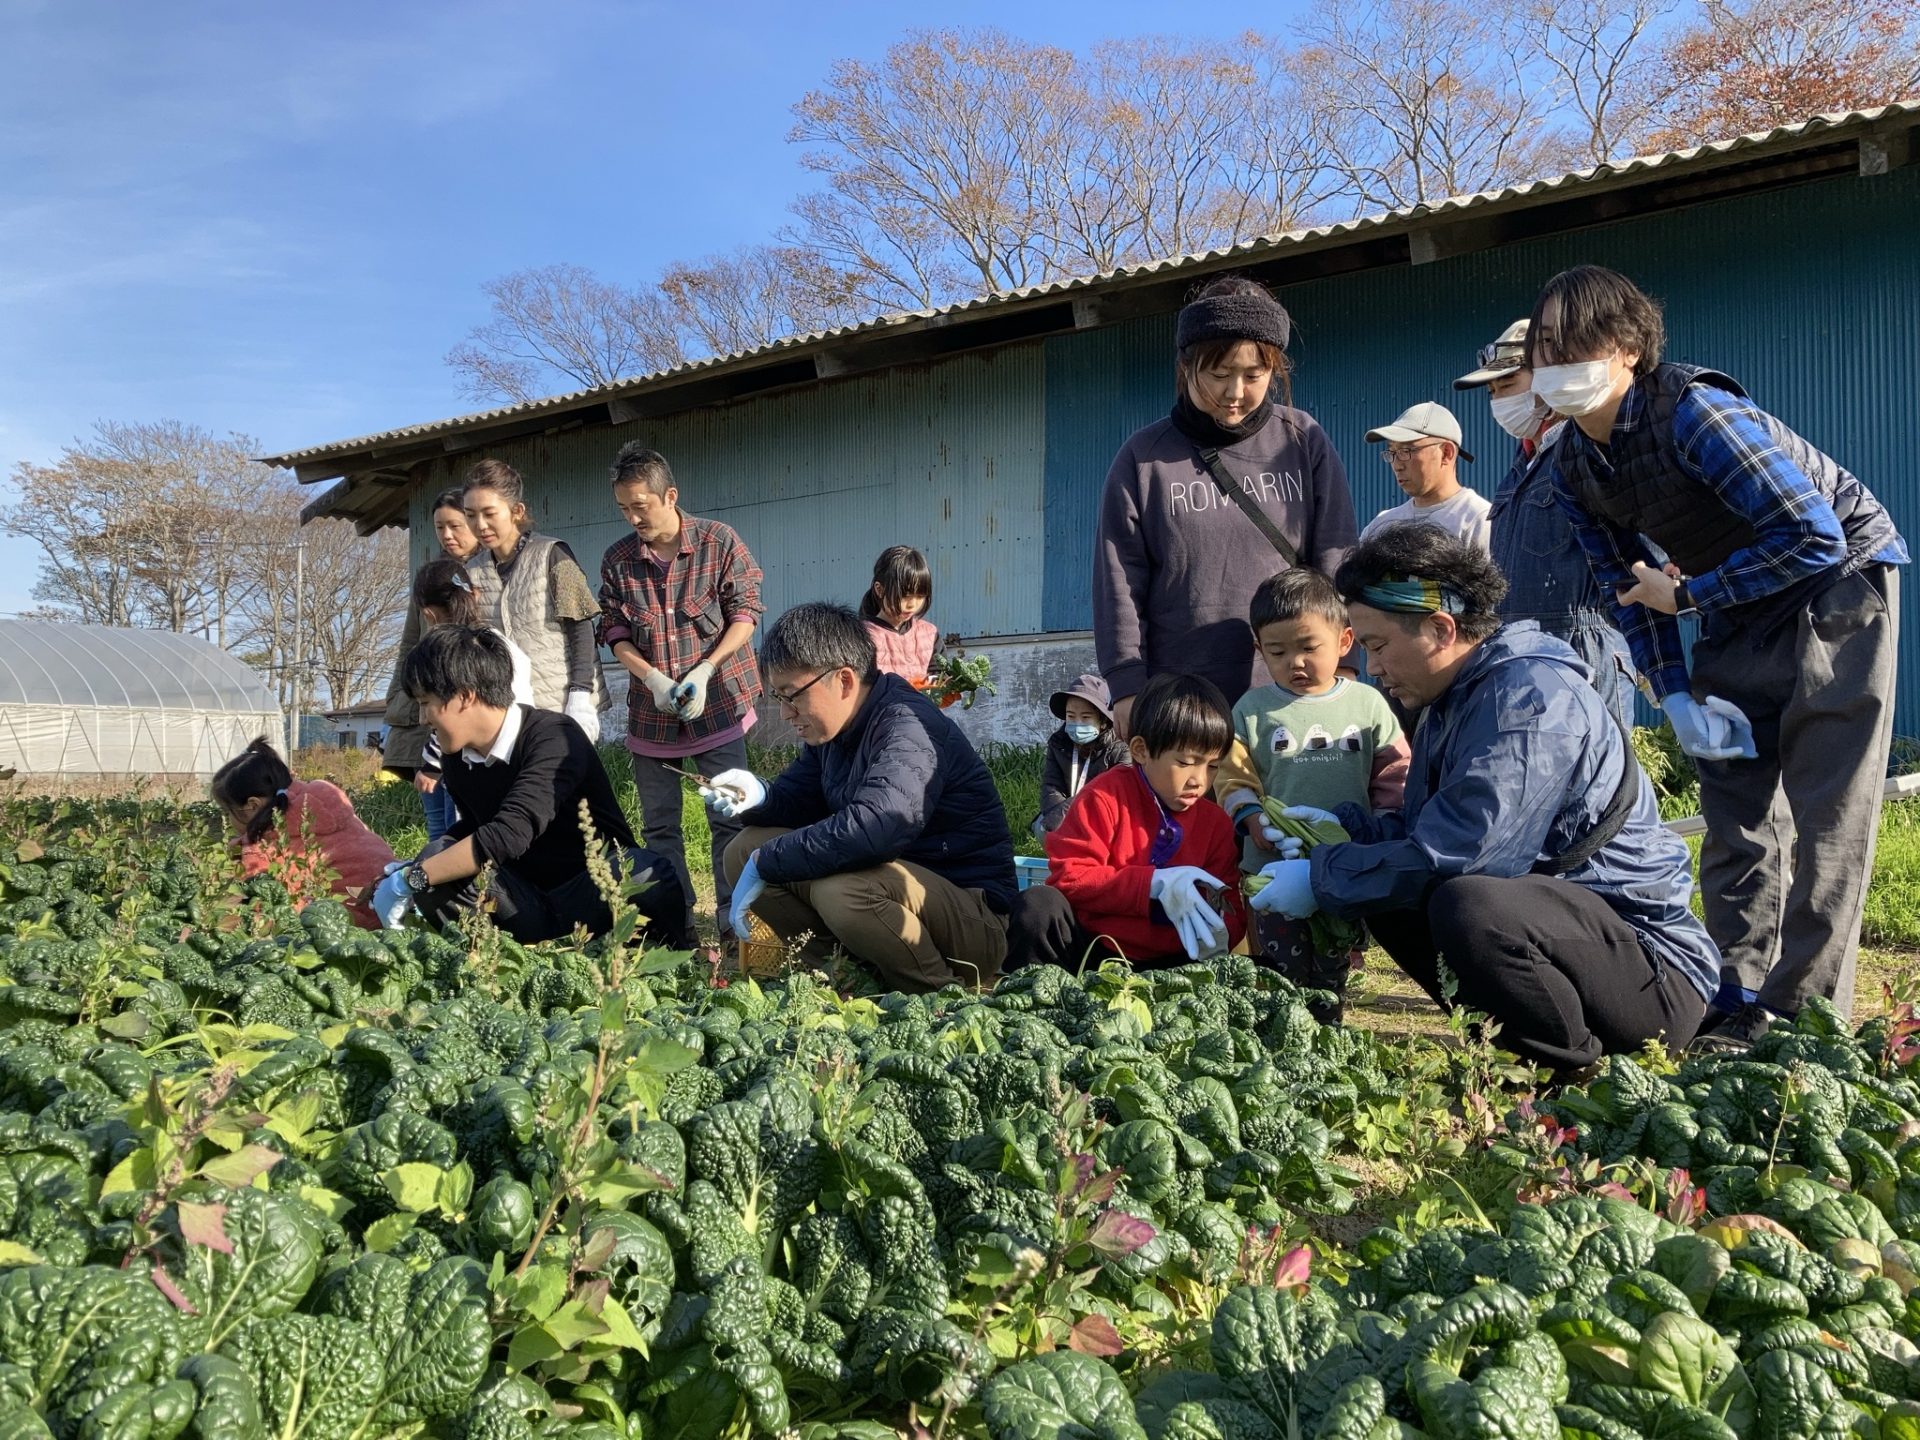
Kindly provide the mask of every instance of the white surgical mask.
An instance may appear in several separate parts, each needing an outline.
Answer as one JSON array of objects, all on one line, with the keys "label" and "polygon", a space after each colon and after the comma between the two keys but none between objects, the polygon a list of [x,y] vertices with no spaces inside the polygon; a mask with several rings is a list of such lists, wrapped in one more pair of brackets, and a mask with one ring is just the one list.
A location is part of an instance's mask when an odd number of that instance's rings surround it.
[{"label": "white surgical mask", "polygon": [[1090,744],[1097,738],[1101,728],[1095,723],[1067,723],[1063,728],[1069,739],[1076,745]]},{"label": "white surgical mask", "polygon": [[1613,379],[1609,360],[1600,360],[1537,367],[1533,373],[1532,390],[1556,414],[1573,417],[1589,414],[1605,403],[1612,389]]},{"label": "white surgical mask", "polygon": [[1530,389],[1506,396],[1497,396],[1490,399],[1491,413],[1497,424],[1507,433],[1517,439],[1528,439],[1537,427],[1539,418],[1539,399]]}]

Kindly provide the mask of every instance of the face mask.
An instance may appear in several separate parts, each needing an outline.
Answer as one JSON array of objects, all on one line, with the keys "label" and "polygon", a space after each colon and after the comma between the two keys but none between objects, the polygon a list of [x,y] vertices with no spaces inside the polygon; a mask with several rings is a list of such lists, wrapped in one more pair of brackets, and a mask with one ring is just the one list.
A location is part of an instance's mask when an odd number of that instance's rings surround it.
[{"label": "face mask", "polygon": [[1065,733],[1075,745],[1084,745],[1093,742],[1100,734],[1100,727],[1094,723],[1071,723],[1064,726]]},{"label": "face mask", "polygon": [[1528,439],[1537,427],[1539,398],[1529,390],[1502,397],[1492,397],[1490,401],[1491,413],[1497,424],[1507,433],[1517,439]]},{"label": "face mask", "polygon": [[1604,404],[1612,389],[1613,379],[1608,360],[1593,360],[1585,362],[1537,367],[1533,373],[1532,390],[1555,414],[1573,417],[1589,414]]}]

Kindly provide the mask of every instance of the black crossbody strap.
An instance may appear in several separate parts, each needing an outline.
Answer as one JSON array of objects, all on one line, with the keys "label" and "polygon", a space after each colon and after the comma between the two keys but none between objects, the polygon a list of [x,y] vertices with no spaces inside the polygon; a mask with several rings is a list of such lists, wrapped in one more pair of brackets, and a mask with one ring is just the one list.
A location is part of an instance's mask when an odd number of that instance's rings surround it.
[{"label": "black crossbody strap", "polygon": [[1260,531],[1272,547],[1291,568],[1300,565],[1298,553],[1273,521],[1225,468],[1216,449],[1202,448],[1199,452],[1218,489],[1235,504]]}]

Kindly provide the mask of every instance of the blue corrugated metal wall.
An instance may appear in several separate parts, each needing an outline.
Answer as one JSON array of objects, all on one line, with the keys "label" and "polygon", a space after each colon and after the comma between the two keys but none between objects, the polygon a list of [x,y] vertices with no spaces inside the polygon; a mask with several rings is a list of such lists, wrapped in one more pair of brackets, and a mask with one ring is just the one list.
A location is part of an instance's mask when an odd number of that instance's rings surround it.
[{"label": "blue corrugated metal wall", "polygon": [[[1489,495],[1503,473],[1511,446],[1490,420],[1483,391],[1456,396],[1450,379],[1471,368],[1475,349],[1529,309],[1540,282],[1567,265],[1590,261],[1621,269],[1666,303],[1670,358],[1715,365],[1741,379],[1756,399],[1856,472],[1890,510],[1911,545],[1920,542],[1920,447],[1915,422],[1920,388],[1920,169],[1910,167],[1881,177],[1835,179],[1413,267],[1292,286],[1282,294],[1295,323],[1295,401],[1319,419],[1346,462],[1361,522],[1401,497],[1365,433],[1418,400],[1436,399],[1456,410],[1477,460],[1462,477]],[[1171,399],[1172,316],[1047,341],[1047,553],[1043,607],[1050,629],[1088,627],[1092,531],[1099,490],[1114,451],[1128,432],[1164,413]],[[1920,732],[1920,627],[1906,625],[1903,637],[1898,723],[1903,733]]]},{"label": "blue corrugated metal wall", "polygon": [[[526,479],[536,527],[568,541],[595,582],[601,553],[627,530],[612,503],[607,469],[620,444],[639,438],[668,456],[689,513],[723,520],[739,531],[767,575],[763,596],[770,616],[802,601],[827,598],[855,604],[867,586],[874,557],[891,543],[913,543],[928,555],[936,583],[932,617],[942,630],[969,635],[1026,633],[1041,629],[1043,385],[1041,346],[1034,342],[925,367],[886,372],[645,422],[506,442],[486,452],[517,467]],[[439,487],[455,483],[474,456],[442,461],[414,492],[412,522],[418,559],[434,550],[424,510]]]}]

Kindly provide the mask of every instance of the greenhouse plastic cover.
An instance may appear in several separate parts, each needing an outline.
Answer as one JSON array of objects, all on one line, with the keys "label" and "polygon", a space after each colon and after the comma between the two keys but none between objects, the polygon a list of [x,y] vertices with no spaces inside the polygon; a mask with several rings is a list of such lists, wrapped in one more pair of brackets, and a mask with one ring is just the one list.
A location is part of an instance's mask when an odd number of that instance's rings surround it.
[{"label": "greenhouse plastic cover", "polygon": [[259,734],[277,738],[283,722],[273,690],[257,672],[206,640],[171,632],[0,619],[0,767],[11,766],[24,773],[209,775]]}]

